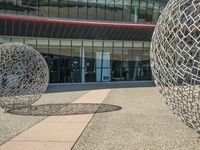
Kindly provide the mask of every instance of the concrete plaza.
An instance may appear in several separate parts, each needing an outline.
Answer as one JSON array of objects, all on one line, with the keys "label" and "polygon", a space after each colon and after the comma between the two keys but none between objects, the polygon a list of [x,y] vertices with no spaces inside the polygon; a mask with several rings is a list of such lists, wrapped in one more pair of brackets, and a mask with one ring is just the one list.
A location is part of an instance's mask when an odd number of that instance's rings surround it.
[{"label": "concrete plaza", "polygon": [[[168,107],[162,100],[157,88],[150,82],[135,82],[131,83],[112,83],[59,85],[50,85],[46,94],[36,103],[33,105],[40,105],[64,103],[71,104],[67,107],[67,111],[70,110],[66,115],[52,115],[54,116],[37,115],[37,112],[24,115],[20,115],[5,113],[1,108],[0,113],[0,150],[66,150],[70,149],[77,150],[199,150],[200,146],[199,135],[179,121],[168,108]],[[98,109],[91,111],[93,108],[98,106]],[[100,106],[96,104],[105,104]],[[73,107],[78,106],[79,108]],[[66,110],[60,111],[65,112]]]}]

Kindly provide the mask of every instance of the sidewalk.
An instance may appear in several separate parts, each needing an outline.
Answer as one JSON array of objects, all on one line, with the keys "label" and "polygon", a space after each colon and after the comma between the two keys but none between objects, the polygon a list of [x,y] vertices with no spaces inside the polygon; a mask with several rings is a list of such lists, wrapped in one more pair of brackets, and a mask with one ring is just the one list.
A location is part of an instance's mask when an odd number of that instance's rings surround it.
[{"label": "sidewalk", "polygon": [[[115,150],[141,150],[187,150],[189,149],[194,150],[199,150],[200,146],[199,135],[183,124],[172,113],[167,106],[162,100],[155,87],[142,87],[132,88],[117,88],[76,91],[57,93],[49,93],[44,95],[38,104],[53,103],[61,102],[78,104],[81,103],[86,103],[94,104],[99,103],[115,105],[123,108],[121,110],[99,113],[85,114],[61,116],[40,117],[36,116],[29,116],[28,119],[39,118],[34,122],[37,124],[31,123],[23,129],[18,129],[18,135],[10,135],[10,140],[0,146],[0,150],[66,150],[70,149],[77,150],[105,150],[110,149]],[[21,119],[26,116],[21,116],[6,114],[15,119]],[[4,127],[0,124],[0,140],[4,140],[6,138],[1,137],[2,128],[5,130],[5,123]],[[4,113],[0,113],[0,117],[6,118]],[[9,132],[12,132],[13,128],[8,128]],[[19,124],[15,124],[16,126],[20,125],[20,121]]]}]

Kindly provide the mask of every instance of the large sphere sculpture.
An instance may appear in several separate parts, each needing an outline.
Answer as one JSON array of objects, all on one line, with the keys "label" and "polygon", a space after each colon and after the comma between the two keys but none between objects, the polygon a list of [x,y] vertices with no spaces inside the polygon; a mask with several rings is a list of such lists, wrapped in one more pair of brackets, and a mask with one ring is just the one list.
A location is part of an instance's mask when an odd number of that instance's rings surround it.
[{"label": "large sphere sculpture", "polygon": [[15,108],[29,106],[39,99],[45,91],[47,87],[49,79],[49,73],[47,64],[42,55],[31,47],[23,44],[17,43],[7,43],[0,45],[0,101],[0,107],[7,109],[11,108]]},{"label": "large sphere sculpture", "polygon": [[160,17],[154,32],[152,40],[151,51],[151,63],[153,74],[155,78],[156,83],[159,88],[162,95],[165,101],[169,106],[172,111],[185,123],[190,127],[199,133],[200,133],[200,0],[170,0],[167,5]]}]

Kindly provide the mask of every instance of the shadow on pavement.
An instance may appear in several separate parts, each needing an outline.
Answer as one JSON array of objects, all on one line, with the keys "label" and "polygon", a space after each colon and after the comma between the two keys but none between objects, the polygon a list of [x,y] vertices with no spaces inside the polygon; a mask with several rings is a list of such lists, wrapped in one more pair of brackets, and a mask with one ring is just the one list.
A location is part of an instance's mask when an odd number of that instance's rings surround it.
[{"label": "shadow on pavement", "polygon": [[37,105],[33,105],[30,107],[26,107],[14,109],[11,109],[6,112],[17,115],[34,116],[56,116],[69,115],[88,114],[97,113],[101,113],[121,110],[122,108],[119,106],[107,104],[88,103],[71,103],[69,104],[49,104]]}]

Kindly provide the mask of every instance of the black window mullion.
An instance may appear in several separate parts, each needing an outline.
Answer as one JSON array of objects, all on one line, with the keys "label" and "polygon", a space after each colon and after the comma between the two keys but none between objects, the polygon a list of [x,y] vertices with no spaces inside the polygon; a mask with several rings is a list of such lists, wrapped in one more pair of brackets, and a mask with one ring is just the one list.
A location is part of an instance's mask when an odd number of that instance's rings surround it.
[{"label": "black window mullion", "polygon": [[125,8],[124,4],[124,0],[122,2],[122,17],[121,21],[125,20],[123,19],[124,17],[123,13],[124,15],[124,6]]},{"label": "black window mullion", "polygon": [[84,57],[83,50],[83,40],[81,40],[81,43],[80,54],[81,52],[80,57],[80,70],[79,68],[80,72],[80,80],[82,83],[82,79],[83,69],[86,69],[84,68],[83,67],[84,63],[83,65],[83,55]]},{"label": "black window mullion", "polygon": [[[131,0],[131,4],[130,8],[131,6],[130,10],[131,8],[130,18],[129,22],[132,22],[131,18],[132,20],[132,17],[131,16],[133,12],[133,0]],[[135,13],[134,14],[135,16]]]},{"label": "black window mullion", "polygon": [[104,20],[106,20],[106,16],[107,4],[107,0],[105,0],[104,7]]},{"label": "black window mullion", "polygon": [[148,16],[148,7],[149,1],[146,2],[145,15],[145,21],[146,23],[146,19]]},{"label": "black window mullion", "polygon": [[49,3],[50,5],[49,1],[51,0],[48,0],[48,13],[47,11],[49,17],[50,16],[49,13],[49,8],[50,10],[49,6],[50,8]]},{"label": "black window mullion", "polygon": [[59,8],[60,0],[58,0],[57,3],[57,17],[59,17]]},{"label": "black window mullion", "polygon": [[115,4],[116,0],[114,0],[114,9],[113,18],[113,22],[115,19],[115,15],[116,3]]},{"label": "black window mullion", "polygon": [[40,0],[37,0],[37,12],[38,10],[37,14],[39,17],[39,15],[40,11],[39,13],[40,4]]},{"label": "black window mullion", "polygon": [[92,39],[92,64],[93,72],[95,72],[94,67],[95,67],[94,63],[95,64],[94,51],[94,41]]},{"label": "black window mullion", "polygon": [[143,63],[143,59],[144,47],[144,41],[143,43],[142,54],[141,58],[140,71],[140,80],[142,80],[142,75]]},{"label": "black window mullion", "polygon": [[16,12],[14,13],[18,14],[18,5],[17,4],[18,0],[15,0],[15,2],[16,6],[15,4],[16,9],[15,7]]},{"label": "black window mullion", "polygon": [[102,47],[102,51],[101,64],[101,72],[100,79],[101,77],[100,82],[102,82],[103,68],[103,63],[104,59],[103,61],[104,57],[103,59],[104,53],[104,41],[101,42],[103,42],[102,45],[103,43]]},{"label": "black window mullion", "polygon": [[58,8],[58,16],[60,19],[60,0],[58,0],[58,6],[57,4]]},{"label": "black window mullion", "polygon": [[141,0],[139,2],[137,13],[138,11],[138,18],[137,22],[141,22],[139,21],[140,19],[141,7]]},{"label": "black window mullion", "polygon": [[75,19],[79,19],[79,0],[78,1],[77,3],[76,1],[76,9],[77,11]]},{"label": "black window mullion", "polygon": [[36,49],[38,49],[38,38],[36,38]]},{"label": "black window mullion", "polygon": [[124,43],[123,41],[122,45],[121,49],[122,47],[122,51],[121,55],[122,53],[121,58],[121,65],[120,68],[121,66],[120,71],[120,80],[122,80],[123,76],[123,71],[122,73],[123,69],[123,62],[124,48]]},{"label": "black window mullion", "polygon": [[29,15],[30,8],[29,4],[29,0],[27,2],[27,15]]},{"label": "black window mullion", "polygon": [[[73,64],[72,63],[72,56],[73,58],[72,53],[72,40],[70,40],[71,44],[70,45],[70,64]],[[72,67],[72,65],[70,65],[70,70],[74,69]],[[73,79],[72,78],[70,82],[72,82]],[[71,71],[70,75],[72,73]]]},{"label": "black window mullion", "polygon": [[154,23],[154,18],[155,6],[155,1],[153,4],[152,17],[152,23]]},{"label": "black window mullion", "polygon": [[[114,51],[114,41],[112,41],[111,60],[110,61],[111,72],[110,73],[111,75],[110,75],[112,79],[112,69],[114,68],[112,67],[113,66],[113,51]],[[111,79],[111,80],[113,80]]]},{"label": "black window mullion", "polygon": [[88,8],[89,10],[88,5],[88,0],[87,0],[86,9],[86,16],[87,14],[86,18],[88,19],[89,18],[88,15]]},{"label": "black window mullion", "polygon": [[66,11],[68,11],[67,18],[69,18],[69,11],[70,13],[69,8],[69,0],[67,2],[67,6],[68,10]]},{"label": "black window mullion", "polygon": [[132,49],[131,58],[131,62],[130,69],[133,69],[132,73],[133,73],[131,77],[131,80],[134,80],[133,77],[134,72],[135,68],[136,67],[132,66],[134,62],[133,59],[134,55],[133,57],[134,51],[134,45],[135,45],[133,41],[132,45]]},{"label": "black window mullion", "polygon": [[6,13],[6,2],[5,1],[7,0],[3,0],[3,12]]},{"label": "black window mullion", "polygon": [[107,0],[105,0],[105,5],[104,9],[105,7],[104,14],[104,20],[107,20],[106,16],[107,14]]},{"label": "black window mullion", "polygon": [[95,4],[96,9],[95,20],[97,20],[97,0],[96,1],[96,6]]}]

